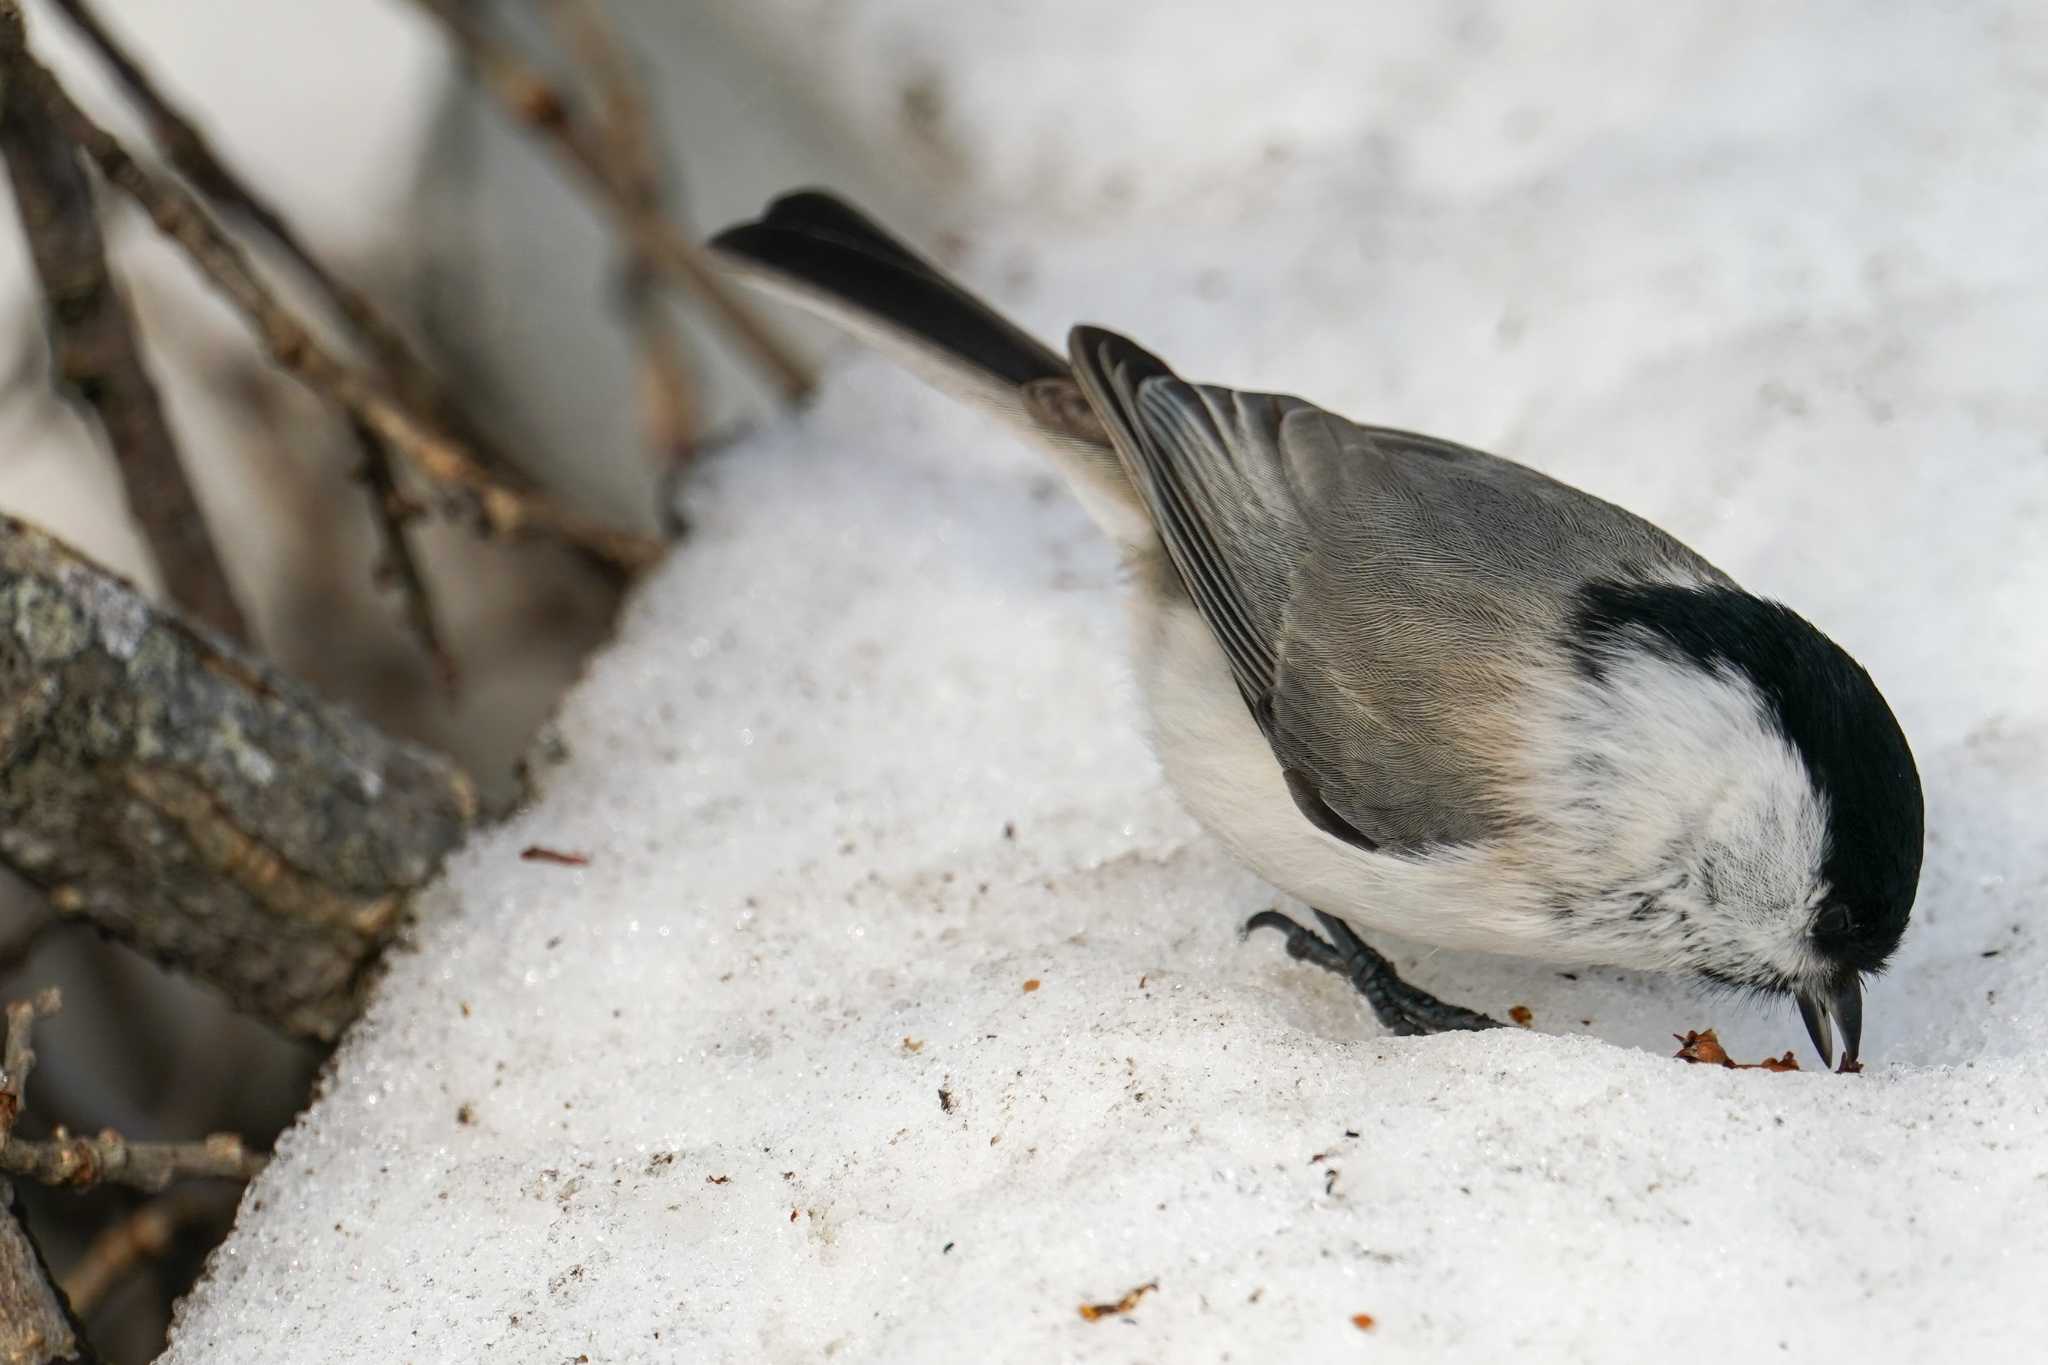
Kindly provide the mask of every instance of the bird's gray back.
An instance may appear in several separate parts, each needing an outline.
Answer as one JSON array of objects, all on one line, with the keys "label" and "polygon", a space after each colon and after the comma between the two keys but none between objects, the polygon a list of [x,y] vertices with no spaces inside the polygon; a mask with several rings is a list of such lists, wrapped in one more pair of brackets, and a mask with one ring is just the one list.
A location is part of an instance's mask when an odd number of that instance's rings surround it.
[{"label": "bird's gray back", "polygon": [[1278,641],[1269,737],[1282,764],[1313,765],[1325,802],[1375,839],[1401,845],[1470,841],[1494,832],[1506,813],[1489,808],[1485,795],[1514,741],[1509,729],[1533,649],[1555,656],[1584,586],[1594,581],[1726,581],[1711,565],[1653,525],[1607,502],[1510,461],[1432,438],[1355,424],[1298,400],[1203,387],[1182,399],[1260,419],[1235,426],[1268,429],[1299,529],[1288,550],[1292,563],[1268,562],[1264,575],[1286,584],[1284,605],[1267,623]]}]

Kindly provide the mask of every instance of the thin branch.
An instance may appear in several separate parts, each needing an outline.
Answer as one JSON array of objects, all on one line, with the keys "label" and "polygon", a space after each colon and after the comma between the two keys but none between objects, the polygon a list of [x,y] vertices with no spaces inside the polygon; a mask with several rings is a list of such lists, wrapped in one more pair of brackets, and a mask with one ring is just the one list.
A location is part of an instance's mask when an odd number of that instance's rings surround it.
[{"label": "thin branch", "polygon": [[5,1076],[0,1091],[0,1175],[31,1177],[47,1185],[80,1188],[112,1182],[155,1192],[182,1178],[227,1178],[249,1180],[259,1173],[268,1158],[247,1151],[238,1136],[216,1133],[197,1143],[131,1143],[109,1129],[92,1138],[73,1136],[60,1126],[47,1140],[27,1141],[12,1136],[11,1128],[23,1104],[25,1085],[37,1059],[29,1044],[33,1023],[61,1011],[61,994],[50,987],[30,999],[11,1002],[6,1009],[6,1034],[0,1050]]},{"label": "thin branch", "polygon": [[103,1229],[62,1278],[61,1288],[76,1314],[87,1315],[141,1265],[165,1255],[182,1228],[211,1216],[214,1207],[192,1188],[181,1188],[157,1196]]},{"label": "thin branch", "polygon": [[12,1144],[11,1131],[23,1107],[26,1083],[38,1059],[30,1046],[32,1025],[37,1019],[52,1016],[61,1009],[61,993],[53,986],[28,999],[11,1002],[5,1010],[6,1024],[4,1042],[0,1042],[0,1143]]},{"label": "thin branch", "polygon": [[59,1127],[50,1139],[35,1141],[10,1139],[0,1151],[0,1174],[29,1178],[50,1186],[84,1188],[110,1183],[155,1192],[181,1179],[223,1178],[246,1181],[261,1172],[268,1157],[248,1151],[235,1134],[213,1134],[198,1142],[130,1142],[109,1129],[93,1137],[74,1136]]},{"label": "thin branch", "polygon": [[673,482],[696,458],[701,408],[697,388],[681,336],[668,315],[662,296],[651,285],[651,275],[644,263],[634,262],[625,267],[620,283],[622,308],[639,345],[639,404],[644,443],[667,482]]},{"label": "thin branch", "polygon": [[0,141],[43,298],[57,384],[75,406],[95,419],[112,452],[125,489],[127,505],[151,550],[170,598],[206,624],[234,639],[247,640],[248,631],[145,362],[130,312],[110,272],[90,180],[76,148],[22,83],[8,80],[0,97]]},{"label": "thin branch", "polygon": [[401,404],[376,377],[336,360],[258,277],[241,248],[211,218],[190,192],[140,166],[117,140],[74,103],[51,73],[28,53],[18,13],[0,7],[0,77],[25,85],[100,169],[107,181],[131,196],[249,320],[272,358],[311,388],[340,405],[421,474],[441,511],[468,519],[485,534],[513,538],[555,538],[584,549],[628,572],[647,567],[663,553],[660,541],[603,526],[542,495],[512,488],[485,469],[466,447]]},{"label": "thin branch", "polygon": [[424,650],[444,691],[453,695],[459,686],[459,670],[443,634],[431,591],[413,545],[409,525],[420,510],[406,498],[399,486],[389,453],[379,437],[359,420],[350,419],[350,431],[364,459],[359,473],[368,493],[384,550],[376,575],[380,582],[387,577],[398,585],[408,625]]},{"label": "thin branch", "polygon": [[815,384],[811,370],[719,276],[704,250],[655,207],[637,202],[615,172],[611,153],[603,141],[571,117],[568,102],[548,78],[509,46],[494,37],[464,0],[413,0],[438,22],[474,67],[481,82],[516,121],[533,131],[592,191],[630,247],[671,282],[693,293],[711,309],[739,344],[793,402],[803,398]]},{"label": "thin branch", "polygon": [[52,0],[58,9],[100,56],[148,119],[154,140],[174,167],[221,212],[249,224],[281,249],[361,337],[401,400],[459,434],[485,464],[500,472],[516,469],[516,464],[490,448],[447,387],[406,338],[363,293],[327,269],[287,218],[217,155],[209,140],[168,98],[100,20],[86,0]]},{"label": "thin branch", "polygon": [[[599,0],[548,0],[547,11],[561,42],[587,70],[599,96],[601,131],[612,181],[636,213],[659,216],[664,212],[661,174],[649,107],[639,80]],[[619,301],[639,347],[639,399],[645,443],[670,484],[695,457],[699,404],[682,341],[667,312],[659,288],[659,267],[637,251],[630,253],[621,273]]]},{"label": "thin branch", "polygon": [[545,0],[545,8],[563,46],[586,68],[600,98],[601,118],[598,140],[590,144],[589,153],[603,162],[610,185],[637,212],[662,212],[659,165],[653,139],[650,110],[636,74],[604,11],[603,0]]},{"label": "thin branch", "polygon": [[[483,465],[502,475],[517,473],[517,466],[496,452],[400,331],[361,292],[327,269],[281,212],[228,166],[198,127],[175,106],[99,18],[87,0],[53,0],[57,8],[94,49],[147,117],[157,146],[188,181],[220,211],[239,219],[271,240],[356,331],[402,401],[458,433]],[[384,547],[384,561],[401,593],[406,618],[445,688],[455,689],[456,666],[442,634],[430,590],[413,547],[388,449],[373,433],[353,421],[353,434],[363,458],[362,476]]]}]

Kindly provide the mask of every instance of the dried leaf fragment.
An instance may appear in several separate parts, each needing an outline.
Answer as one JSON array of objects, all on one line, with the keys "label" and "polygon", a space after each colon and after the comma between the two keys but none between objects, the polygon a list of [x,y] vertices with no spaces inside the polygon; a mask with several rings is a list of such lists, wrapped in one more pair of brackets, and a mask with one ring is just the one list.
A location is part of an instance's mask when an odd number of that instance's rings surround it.
[{"label": "dried leaf fragment", "polygon": [[1794,1053],[1789,1050],[1781,1057],[1768,1057],[1757,1063],[1737,1063],[1727,1054],[1712,1028],[1701,1031],[1689,1031],[1683,1035],[1673,1035],[1681,1045],[1674,1057],[1695,1064],[1717,1065],[1731,1069],[1761,1069],[1774,1072],[1797,1071],[1800,1067]]},{"label": "dried leaf fragment", "polygon": [[1689,1031],[1683,1035],[1674,1035],[1681,1045],[1675,1057],[1690,1063],[1729,1066],[1734,1065],[1720,1043],[1715,1031],[1711,1028],[1703,1031]]},{"label": "dried leaf fragment", "polygon": [[1148,1282],[1134,1288],[1113,1303],[1082,1304],[1077,1311],[1084,1321],[1096,1321],[1105,1317],[1122,1315],[1131,1313],[1143,1297],[1158,1288],[1157,1282]]}]

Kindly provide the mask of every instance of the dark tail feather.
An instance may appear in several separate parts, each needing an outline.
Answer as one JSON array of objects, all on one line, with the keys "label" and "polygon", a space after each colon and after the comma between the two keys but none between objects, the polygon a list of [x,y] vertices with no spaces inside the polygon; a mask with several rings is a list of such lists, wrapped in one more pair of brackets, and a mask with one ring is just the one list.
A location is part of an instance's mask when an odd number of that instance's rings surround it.
[{"label": "dark tail feather", "polygon": [[1039,379],[1067,377],[1067,362],[945,276],[853,207],[822,191],[793,192],[774,201],[759,220],[730,228],[711,239],[712,248],[764,271],[825,294],[910,341],[935,350],[1014,389]]},{"label": "dark tail feather", "polygon": [[720,234],[717,245],[764,228],[801,233],[823,240],[835,241],[852,249],[936,276],[939,271],[870,218],[836,196],[822,190],[799,190],[782,195],[772,202],[756,222],[737,225]]},{"label": "dark tail feather", "polygon": [[1047,451],[1098,525],[1123,545],[1149,544],[1151,533],[1142,508],[1101,426],[1073,379],[1067,359],[1034,339],[845,202],[821,191],[802,191],[779,198],[758,220],[728,229],[711,240],[714,252],[753,281],[828,317],[943,388],[1007,420]]}]

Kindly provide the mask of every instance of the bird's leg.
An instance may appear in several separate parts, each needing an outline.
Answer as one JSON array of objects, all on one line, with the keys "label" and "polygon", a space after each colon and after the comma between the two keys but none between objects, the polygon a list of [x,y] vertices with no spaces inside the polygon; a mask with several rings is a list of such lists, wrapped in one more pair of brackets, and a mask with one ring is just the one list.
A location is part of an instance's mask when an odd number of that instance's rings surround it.
[{"label": "bird's leg", "polygon": [[1245,933],[1264,926],[1283,931],[1289,955],[1345,977],[1366,1000],[1382,1024],[1396,1035],[1416,1035],[1455,1030],[1474,1030],[1500,1027],[1498,1022],[1484,1015],[1443,1001],[1401,980],[1390,962],[1362,941],[1344,920],[1318,910],[1314,912],[1330,939],[1326,940],[1277,911],[1267,910],[1254,915],[1245,925]]}]

